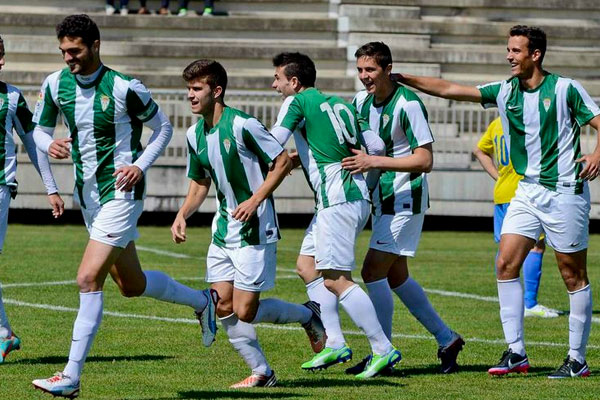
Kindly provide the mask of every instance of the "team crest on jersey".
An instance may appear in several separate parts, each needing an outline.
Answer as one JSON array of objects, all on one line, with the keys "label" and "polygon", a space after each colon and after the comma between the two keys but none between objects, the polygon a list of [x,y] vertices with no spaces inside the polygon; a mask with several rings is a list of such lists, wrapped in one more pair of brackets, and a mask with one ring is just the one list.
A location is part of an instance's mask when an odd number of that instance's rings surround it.
[{"label": "team crest on jersey", "polygon": [[551,103],[551,99],[549,98],[544,98],[543,101],[543,105],[546,111],[548,111],[550,107]]},{"label": "team crest on jersey", "polygon": [[101,106],[103,112],[107,110],[108,107],[110,102],[110,98],[106,95],[102,95],[100,100]]},{"label": "team crest on jersey", "polygon": [[385,114],[384,114],[382,118],[382,120],[383,124],[382,129],[386,129],[385,128],[389,122],[390,118],[389,115]]},{"label": "team crest on jersey", "polygon": [[223,142],[224,147],[227,153],[229,153],[231,145],[231,143],[229,139],[224,139]]}]

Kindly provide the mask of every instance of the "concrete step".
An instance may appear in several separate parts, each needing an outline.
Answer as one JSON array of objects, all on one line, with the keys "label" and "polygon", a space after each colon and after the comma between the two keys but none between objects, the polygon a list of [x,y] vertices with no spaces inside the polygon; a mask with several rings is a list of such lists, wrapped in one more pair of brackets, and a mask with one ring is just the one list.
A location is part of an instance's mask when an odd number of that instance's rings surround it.
[{"label": "concrete step", "polygon": [[[400,6],[405,6],[447,8],[495,8],[518,9],[533,9],[566,10],[579,10],[583,11],[592,10],[600,10],[600,5],[597,0],[572,0],[568,1],[562,0],[530,0],[526,2],[519,0],[451,0],[377,0],[377,5]],[[358,4],[367,5],[372,3],[372,0],[341,0],[341,4]]]},{"label": "concrete step", "polygon": [[391,34],[371,33],[355,32],[350,32],[347,37],[347,42],[349,46],[349,53],[353,54],[356,49],[367,42],[380,41],[385,42],[388,46],[405,47],[429,48],[431,44],[431,38],[429,35],[413,34],[399,34],[397,33]]},{"label": "concrete step", "polygon": [[339,16],[369,18],[385,18],[394,19],[398,18],[405,19],[420,19],[420,7],[389,6],[373,5],[342,4],[339,8]]}]

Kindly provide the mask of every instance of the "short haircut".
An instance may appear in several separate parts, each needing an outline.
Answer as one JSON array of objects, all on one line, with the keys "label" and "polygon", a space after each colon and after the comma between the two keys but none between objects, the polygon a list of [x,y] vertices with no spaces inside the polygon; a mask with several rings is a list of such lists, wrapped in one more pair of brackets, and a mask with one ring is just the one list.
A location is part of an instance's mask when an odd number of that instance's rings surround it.
[{"label": "short haircut", "polygon": [[284,67],[283,72],[288,80],[295,76],[303,87],[314,87],[316,78],[316,69],[313,61],[307,55],[297,52],[284,52],[277,55],[273,58],[273,66],[277,68],[280,67]]},{"label": "short haircut", "polygon": [[88,15],[82,14],[78,15],[72,15],[68,16],[56,26],[57,39],[61,39],[65,37],[80,37],[85,45],[90,48],[95,41],[100,39],[100,35],[99,30],[96,24]]},{"label": "short haircut", "polygon": [[540,50],[541,54],[540,59],[540,65],[544,58],[547,46],[547,41],[546,34],[541,28],[537,27],[531,27],[524,25],[517,25],[510,28],[509,34],[511,37],[516,36],[522,36],[527,37],[529,42],[528,47],[529,53],[532,54],[536,49]]},{"label": "short haircut", "polygon": [[384,69],[388,67],[387,66],[392,64],[392,57],[390,49],[385,43],[381,42],[369,42],[360,47],[354,54],[357,59],[364,57],[369,57],[374,59],[378,65]]},{"label": "short haircut", "polygon": [[218,62],[214,60],[204,59],[199,59],[188,65],[184,70],[182,74],[183,78],[187,83],[197,79],[206,79],[206,83],[213,89],[220,85],[223,91],[222,96],[224,95],[227,85],[227,73],[223,66]]}]

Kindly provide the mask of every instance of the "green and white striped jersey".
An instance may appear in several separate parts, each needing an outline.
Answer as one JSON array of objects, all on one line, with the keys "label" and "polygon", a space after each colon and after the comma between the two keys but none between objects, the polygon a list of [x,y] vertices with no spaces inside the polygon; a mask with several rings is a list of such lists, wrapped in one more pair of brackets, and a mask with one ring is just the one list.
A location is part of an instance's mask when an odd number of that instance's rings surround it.
[{"label": "green and white striped jersey", "polygon": [[261,203],[255,215],[248,221],[243,223],[234,219],[231,214],[239,204],[249,199],[263,183],[269,169],[269,164],[284,151],[281,145],[258,120],[237,109],[226,107],[219,121],[211,130],[202,119],[187,130],[188,156],[187,176],[194,180],[210,178],[215,182],[217,209],[212,225],[213,243],[221,247],[231,248],[272,243],[280,240],[279,230],[272,196]]},{"label": "green and white striped jersey", "polygon": [[4,185],[16,187],[16,180],[15,182],[17,164],[16,151],[16,147],[13,136],[13,128],[21,138],[32,132],[34,125],[32,122],[32,115],[21,92],[16,87],[0,81],[0,185]]},{"label": "green and white striped jersey", "polygon": [[315,88],[309,88],[293,96],[287,97],[281,107],[275,127],[282,127],[294,133],[295,142],[306,177],[315,194],[317,211],[336,204],[364,199],[369,200],[368,190],[362,173],[353,175],[341,166],[342,159],[354,155],[350,149],[359,149],[358,134],[363,130],[369,129],[365,121],[361,120],[364,126],[360,126],[354,106],[335,96],[326,95]]},{"label": "green and white striped jersey", "polygon": [[[405,157],[411,155],[415,148],[425,145],[434,141],[428,122],[427,112],[424,105],[415,93],[401,85],[396,85],[395,89],[386,100],[379,104],[375,104],[375,96],[364,91],[357,93],[353,102],[359,112],[369,123],[371,129],[379,134],[386,147],[386,156],[397,158]],[[426,173],[416,173],[389,171],[382,171],[378,185],[372,190],[373,210],[374,215],[391,214],[411,215],[425,212],[429,206],[428,187]]]},{"label": "green and white striped jersey", "polygon": [[59,111],[62,115],[64,122],[69,130],[72,141],[71,153],[74,164],[75,186],[75,196],[83,208],[95,208],[113,199],[142,199],[145,194],[145,181],[143,177],[130,193],[115,190],[116,177],[112,176],[116,169],[130,165],[138,159],[142,152],[141,138],[143,123],[149,121],[160,109],[152,99],[150,93],[140,81],[124,75],[102,65],[96,78],[88,83],[82,83],[66,68],[47,77],[42,86],[34,114],[34,122],[45,128],[55,128]]},{"label": "green and white striped jersey", "polygon": [[504,132],[510,151],[510,158],[516,172],[524,176],[524,180],[538,183],[551,190],[563,193],[579,194],[583,192],[584,183],[578,176],[584,166],[574,161],[581,156],[580,137],[581,127],[588,123],[591,119],[600,114],[600,110],[579,82],[553,74],[545,72],[544,80],[537,89],[527,90],[521,87],[518,78],[514,77],[505,81],[490,83],[479,87],[484,107],[498,106]]}]

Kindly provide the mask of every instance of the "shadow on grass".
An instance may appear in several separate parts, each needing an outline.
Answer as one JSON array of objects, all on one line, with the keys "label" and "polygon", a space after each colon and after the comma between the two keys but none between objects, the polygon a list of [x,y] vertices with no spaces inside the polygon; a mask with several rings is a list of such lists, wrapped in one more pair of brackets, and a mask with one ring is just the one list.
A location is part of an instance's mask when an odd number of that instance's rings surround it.
[{"label": "shadow on grass", "polygon": [[222,398],[241,399],[262,399],[266,398],[273,399],[280,399],[306,397],[304,395],[296,393],[277,392],[273,392],[268,389],[258,389],[260,390],[249,392],[251,391],[240,391],[234,390],[216,391],[212,390],[198,391],[187,391],[179,392],[179,397],[176,399],[218,399]]},{"label": "shadow on grass", "polygon": [[[92,356],[87,358],[86,362],[108,362],[133,361],[158,361],[175,358],[175,357],[156,355],[140,355],[136,356]],[[31,358],[27,358],[14,361],[15,364],[64,364],[68,361],[68,357],[64,356],[45,356],[47,357]]]},{"label": "shadow on grass", "polygon": [[[441,375],[440,370],[440,364],[429,364],[431,365],[420,367],[410,367],[406,368],[401,366],[401,367],[394,370],[392,377],[409,377],[415,375]],[[487,372],[491,365],[474,364],[466,365],[460,364],[459,368],[458,373],[465,372]]]},{"label": "shadow on grass", "polygon": [[378,377],[373,379],[363,380],[354,379],[350,376],[346,379],[329,378],[323,377],[292,379],[287,379],[284,381],[277,382],[277,387],[292,388],[314,388],[338,386],[343,387],[347,387],[352,386],[359,387],[378,386],[401,387],[406,385],[399,382],[386,379],[395,377],[395,375],[388,377]]}]

